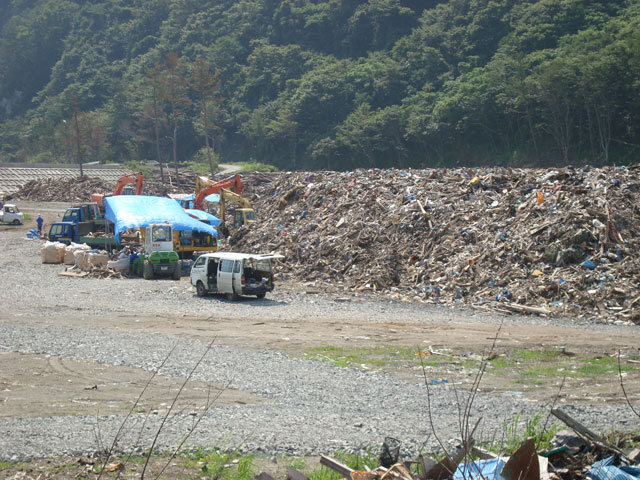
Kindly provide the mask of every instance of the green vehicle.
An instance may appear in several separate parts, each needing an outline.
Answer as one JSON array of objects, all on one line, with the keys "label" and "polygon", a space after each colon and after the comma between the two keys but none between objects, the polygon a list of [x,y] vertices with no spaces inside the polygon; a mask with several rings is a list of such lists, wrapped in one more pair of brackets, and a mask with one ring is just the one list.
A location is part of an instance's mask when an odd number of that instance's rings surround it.
[{"label": "green vehicle", "polygon": [[134,263],[133,269],[135,273],[142,276],[148,280],[160,276],[170,276],[175,280],[181,279],[181,267],[178,254],[173,249],[173,232],[170,224],[155,224],[147,227],[142,231],[143,237],[144,253],[138,257]]}]

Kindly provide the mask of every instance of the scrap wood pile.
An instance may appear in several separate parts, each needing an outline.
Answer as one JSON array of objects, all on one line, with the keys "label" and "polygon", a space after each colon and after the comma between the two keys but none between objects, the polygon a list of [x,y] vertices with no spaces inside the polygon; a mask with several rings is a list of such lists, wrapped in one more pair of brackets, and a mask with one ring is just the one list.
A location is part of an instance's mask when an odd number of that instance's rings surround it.
[{"label": "scrap wood pile", "polygon": [[259,221],[248,229],[241,229],[229,239],[233,250],[283,253],[287,257],[283,272],[296,280],[329,284],[344,290],[385,292],[398,299],[423,301],[441,305],[469,305],[480,309],[589,317],[640,323],[640,165],[625,168],[577,169],[571,168],[539,170],[506,168],[402,170],[358,170],[350,172],[282,173],[249,189]]},{"label": "scrap wood pile", "polygon": [[[113,193],[116,184],[97,178],[84,176],[72,178],[56,179],[52,178],[32,180],[23,185],[12,197],[16,199],[38,201],[81,202],[89,202],[93,193]],[[143,184],[143,195],[165,196],[169,193],[193,192],[195,188],[195,173],[189,172],[180,172],[177,176],[172,170],[171,174],[165,173],[165,184],[158,177],[151,178],[145,177]]]},{"label": "scrap wood pile", "polygon": [[[422,454],[415,460],[407,461],[400,458],[400,441],[387,436],[380,450],[379,466],[373,469],[366,465],[355,470],[327,456],[321,456],[320,463],[338,473],[346,480],[482,480],[486,479],[507,480],[575,480],[589,478],[593,480],[610,480],[614,479],[635,480],[640,479],[640,449],[633,447],[640,438],[637,434],[617,436],[620,444],[615,444],[593,432],[561,410],[552,409],[551,413],[567,425],[570,429],[558,431],[550,443],[550,448],[542,449],[537,446],[535,438],[527,438],[512,452],[497,453],[475,446],[474,431],[463,440],[455,452],[444,451],[440,462]],[[310,480],[304,474],[290,467],[287,470],[287,480]],[[268,474],[264,472],[256,476],[256,480],[275,480]]]},{"label": "scrap wood pile", "polygon": [[84,202],[89,201],[92,193],[97,193],[112,190],[115,187],[104,180],[90,177],[84,177],[57,179],[52,178],[32,180],[23,185],[12,197],[23,200],[44,201],[51,201]]}]

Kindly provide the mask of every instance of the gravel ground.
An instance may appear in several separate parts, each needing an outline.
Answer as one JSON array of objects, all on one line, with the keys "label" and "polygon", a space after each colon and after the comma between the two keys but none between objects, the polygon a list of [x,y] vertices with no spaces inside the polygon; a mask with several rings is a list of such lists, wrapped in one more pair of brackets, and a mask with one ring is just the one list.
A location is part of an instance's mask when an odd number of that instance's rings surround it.
[{"label": "gravel ground", "polygon": [[[232,318],[267,316],[271,319],[299,318],[311,322],[316,318],[335,315],[347,322],[350,318],[387,319],[461,320],[475,321],[476,317],[460,311],[441,310],[371,298],[341,302],[330,296],[275,291],[266,300],[245,300],[233,303],[219,298],[197,299],[188,281],[101,280],[59,277],[62,266],[40,264],[39,242],[26,240],[21,233],[7,229],[0,231],[0,286],[1,292],[0,351],[36,353],[154,370],[175,345],[175,349],[161,373],[185,378],[208,347],[203,342],[148,332],[140,333],[116,329],[62,325],[40,326],[19,320],[20,316],[30,319],[52,315],[85,318],[138,312],[148,315],[176,314]],[[458,406],[465,396],[447,384],[427,388],[416,383],[405,383],[387,375],[293,359],[271,350],[247,350],[214,344],[193,377],[250,392],[265,399],[260,405],[212,406],[189,439],[186,446],[217,446],[273,455],[327,454],[336,450],[360,451],[379,446],[387,435],[401,440],[405,454],[438,448],[431,427],[431,418],[436,433],[450,445],[459,435]],[[111,442],[125,417],[96,415],[91,417],[0,418],[0,460],[16,460],[64,454],[87,454]],[[505,423],[510,423],[520,411],[529,416],[546,406],[503,395],[478,394],[473,405],[471,422],[483,417],[476,439],[500,438]],[[596,429],[607,431],[614,420],[617,429],[637,428],[638,420],[627,406],[563,406],[566,412]],[[118,448],[123,451],[149,446],[162,420],[162,415],[134,416],[127,421]],[[156,445],[160,448],[175,446],[190,431],[198,417],[182,411],[166,421]],[[523,321],[549,324],[548,320],[511,318],[507,321]],[[604,327],[584,325],[596,331]],[[483,315],[484,322],[493,320]]]}]

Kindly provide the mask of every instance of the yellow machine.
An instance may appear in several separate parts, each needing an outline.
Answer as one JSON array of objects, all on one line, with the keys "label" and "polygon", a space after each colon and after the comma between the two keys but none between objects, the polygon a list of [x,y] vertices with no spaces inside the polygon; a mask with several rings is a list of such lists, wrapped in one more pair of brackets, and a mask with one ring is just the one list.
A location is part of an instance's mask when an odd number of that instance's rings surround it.
[{"label": "yellow machine", "polygon": [[240,195],[224,188],[220,190],[220,211],[219,215],[222,226],[225,226],[226,206],[227,200],[241,206],[240,208],[236,208],[234,211],[233,227],[238,228],[249,225],[256,222],[255,213],[249,201]]},{"label": "yellow machine", "polygon": [[206,252],[217,252],[217,239],[212,235],[207,233],[196,231],[186,230],[184,231],[174,231],[174,248],[180,257],[181,258],[192,258],[196,253],[199,254]]}]

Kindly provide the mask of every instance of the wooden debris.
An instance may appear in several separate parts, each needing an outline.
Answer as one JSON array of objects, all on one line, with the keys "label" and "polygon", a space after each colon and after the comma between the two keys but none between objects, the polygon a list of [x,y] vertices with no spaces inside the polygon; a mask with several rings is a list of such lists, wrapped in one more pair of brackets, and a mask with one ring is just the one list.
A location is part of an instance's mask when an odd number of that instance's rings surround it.
[{"label": "wooden debris", "polygon": [[510,457],[504,466],[501,473],[505,480],[540,480],[540,467],[534,438],[528,438]]},{"label": "wooden debris", "polygon": [[76,277],[81,278],[89,275],[89,272],[82,272],[66,271],[62,271],[64,272],[59,272],[58,275],[61,276]]},{"label": "wooden debris", "polygon": [[[280,278],[300,281],[322,289],[387,295],[393,299],[446,306],[470,306],[477,309],[510,314],[554,315],[585,317],[640,324],[639,302],[640,272],[640,167],[532,169],[505,168],[400,170],[363,169],[347,172],[285,172],[242,174],[245,193],[257,212],[257,223],[237,231],[229,240],[231,249],[283,253],[287,259],[275,271]],[[88,201],[92,192],[111,192],[114,186],[95,179],[41,180],[23,186],[15,197],[34,200]],[[182,171],[177,178],[171,169],[162,184],[158,175],[144,180],[144,194],[193,193],[196,173]]]},{"label": "wooden debris", "polygon": [[320,463],[325,466],[337,472],[344,477],[350,478],[351,474],[354,470],[329,457],[325,456],[320,456]]},{"label": "wooden debris", "polygon": [[624,458],[627,456],[617,447],[613,445],[605,439],[598,435],[564,412],[558,409],[552,409],[551,412],[554,416],[563,422],[573,430],[580,436],[587,440],[592,442],[599,446],[619,455]]}]

